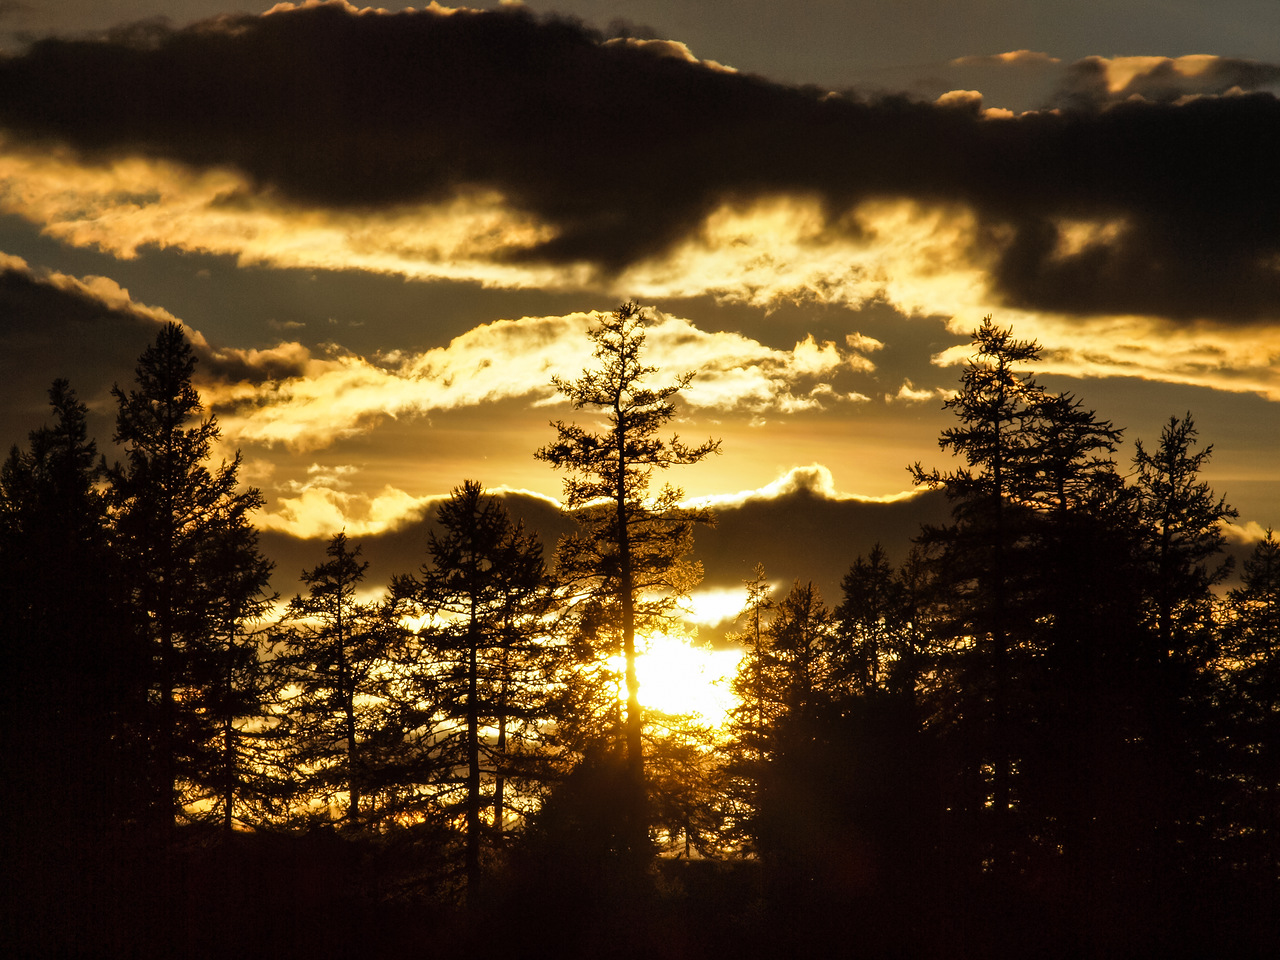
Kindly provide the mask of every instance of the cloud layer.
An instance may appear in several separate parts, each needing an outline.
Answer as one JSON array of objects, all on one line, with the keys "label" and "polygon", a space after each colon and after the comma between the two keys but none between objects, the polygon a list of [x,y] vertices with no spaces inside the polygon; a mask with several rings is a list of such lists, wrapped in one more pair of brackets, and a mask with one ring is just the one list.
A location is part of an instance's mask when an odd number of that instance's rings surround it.
[{"label": "cloud layer", "polygon": [[[561,317],[530,317],[486,323],[440,347],[420,353],[395,353],[369,358],[346,354],[314,359],[295,343],[263,353],[265,373],[301,352],[305,371],[295,376],[257,378],[206,384],[206,398],[219,414],[225,435],[232,441],[287,445],[297,450],[322,448],[340,437],[362,431],[387,417],[418,415],[522,397],[547,405],[557,402],[551,382],[556,375],[571,379],[592,363],[587,333],[595,315],[579,313]],[[654,322],[648,336],[648,360],[658,368],[654,383],[667,381],[686,371],[697,371],[698,376],[681,397],[693,409],[788,413],[863,397],[839,394],[831,384],[844,371],[869,371],[872,362],[848,346],[806,338],[790,350],[776,350],[737,333],[702,331],[690,322],[650,310]],[[241,352],[233,357],[247,367],[256,355]]]},{"label": "cloud layer", "polygon": [[[905,558],[921,522],[944,522],[949,509],[944,495],[930,492],[886,504],[838,494],[830,486],[830,476],[821,466],[795,470],[767,487],[716,505],[717,525],[713,528],[699,528],[695,535],[695,556],[705,565],[702,592],[738,591],[757,563],[764,564],[767,575],[785,591],[793,580],[816,580],[829,604],[840,602],[839,582],[856,556],[867,553],[879,541],[897,564]],[[369,583],[385,584],[393,574],[413,571],[424,561],[427,531],[434,526],[434,510],[441,498],[425,498],[395,524],[348,526],[348,533],[365,544],[364,555],[371,563]],[[314,564],[323,551],[322,538],[333,530],[280,524],[269,524],[263,535],[263,545],[278,562],[275,588],[286,594],[296,588],[296,573]],[[571,531],[572,524],[553,501],[526,491],[498,490],[512,514],[540,536],[549,559],[560,536]],[[787,531],[785,536],[761,536],[761,531]],[[708,631],[703,639],[712,639],[717,633]]]},{"label": "cloud layer", "polygon": [[[592,363],[588,331],[597,315],[580,311],[569,315],[497,320],[477,326],[440,347],[415,352],[395,350],[363,357],[332,344],[314,349],[295,341],[282,341],[269,348],[238,348],[210,342],[201,331],[183,325],[199,359],[195,377],[205,403],[217,415],[226,445],[282,446],[293,452],[326,448],[346,437],[369,432],[390,418],[415,417],[518,400],[521,407],[557,405],[552,376],[572,379]],[[137,357],[163,323],[180,321],[165,309],[140,303],[111,279],[37,271],[18,258],[0,255],[0,349],[5,355],[50,358],[15,371],[0,388],[8,434],[21,435],[29,422],[42,417],[44,392],[53,376],[65,376],[105,415],[111,406],[106,391],[112,382],[128,382]],[[850,388],[851,375],[872,373],[878,340],[851,333],[842,344],[807,336],[789,349],[774,348],[738,332],[703,330],[691,321],[651,308],[646,357],[657,368],[653,383],[668,382],[688,371],[697,375],[681,395],[684,407],[701,415],[733,413],[745,418],[823,410],[867,401]],[[313,515],[320,508],[352,514],[352,496],[322,475],[286,492],[293,513]],[[355,511],[375,516],[407,509],[397,492],[384,492]]]},{"label": "cloud layer", "polygon": [[[578,24],[510,10],[359,11],[335,1],[215,20],[178,30],[150,24],[91,41],[45,40],[0,64],[0,125],[6,128],[7,208],[46,218],[67,239],[135,250],[137,243],[213,244],[252,257],[281,257],[293,246],[315,260],[340,241],[351,265],[411,271],[422,260],[501,284],[568,278],[643,277],[684,257],[700,269],[725,249],[725,219],[740,214],[739,234],[773,201],[788,219],[809,217],[784,260],[759,263],[760,285],[774,287],[769,273],[792,269],[792,285],[835,281],[844,296],[874,295],[875,270],[851,280],[823,260],[823,251],[860,250],[881,225],[867,205],[910,203],[918,211],[947,210],[964,222],[962,257],[977,268],[995,305],[1067,315],[1135,315],[1236,324],[1271,322],[1280,298],[1280,185],[1271,168],[1280,143],[1280,102],[1264,90],[1277,76],[1273,66],[1215,59],[1089,61],[1073,66],[1061,109],[998,119],[983,114],[971,97],[935,104],[896,99],[872,100],[774,84],[700,61],[673,43],[611,42]],[[82,183],[78,200],[59,209],[57,184],[74,176]],[[751,284],[740,263],[723,281],[741,295]],[[1004,55],[1012,66],[1042,56]]]}]

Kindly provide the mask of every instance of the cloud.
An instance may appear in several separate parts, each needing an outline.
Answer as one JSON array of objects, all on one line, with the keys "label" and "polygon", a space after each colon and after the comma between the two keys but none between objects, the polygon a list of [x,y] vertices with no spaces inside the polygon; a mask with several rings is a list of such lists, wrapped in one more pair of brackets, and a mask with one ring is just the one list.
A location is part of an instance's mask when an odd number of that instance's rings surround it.
[{"label": "cloud", "polygon": [[[883,502],[836,493],[826,467],[817,464],[801,468],[737,502],[716,503],[717,526],[697,528],[693,555],[704,564],[705,577],[698,593],[706,594],[700,623],[713,624],[728,607],[728,596],[740,596],[742,581],[751,575],[756,563],[764,563],[767,577],[783,585],[796,579],[817,581],[828,603],[839,603],[839,582],[854,558],[881,542],[895,564],[904,560],[922,523],[943,523],[949,515],[949,503],[941,492],[922,492]],[[286,594],[295,589],[297,572],[323,559],[323,539],[345,526],[349,536],[361,544],[370,568],[366,583],[384,586],[393,574],[411,572],[426,560],[427,531],[434,527],[434,506],[442,497],[411,498],[390,488],[382,493],[384,508],[399,502],[406,509],[396,520],[379,525],[364,519],[375,512],[374,499],[355,502],[356,507],[370,512],[348,515],[328,508],[319,498],[297,507],[295,515],[276,514],[262,534],[262,549],[278,563],[274,587]],[[548,497],[498,487],[508,511],[539,535],[549,559],[560,536],[571,529],[572,523]],[[721,630],[704,629],[699,636],[714,643],[728,624],[720,623]],[[761,537],[761,531],[787,529],[788,536]]]},{"label": "cloud", "polygon": [[1003,67],[1038,68],[1057,65],[1062,61],[1046,53],[1022,49],[993,55],[964,56],[952,59],[949,64],[954,67]]},{"label": "cloud", "polygon": [[[865,555],[879,541],[897,564],[906,557],[922,523],[943,523],[950,514],[945,495],[932,491],[879,500],[839,493],[828,470],[821,463],[793,469],[771,485],[710,503],[717,516],[716,527],[695,532],[695,552],[704,565],[707,588],[740,585],[758,563],[764,563],[767,576],[788,584],[795,579],[817,581],[828,603],[839,603],[839,581],[859,553]],[[785,530],[787,536],[761,536],[761,531]]]},{"label": "cloud", "polygon": [[903,383],[896,394],[885,396],[886,401],[898,401],[910,403],[921,403],[945,398],[948,392],[940,389],[918,389],[913,385],[911,380],[907,379]]},{"label": "cloud", "polygon": [[[270,444],[282,443],[299,450],[321,448],[341,437],[361,432],[388,417],[413,416],[516,397],[530,397],[544,405],[560,402],[550,383],[554,374],[571,379],[593,363],[587,331],[595,316],[578,312],[564,317],[529,317],[483,324],[435,349],[370,358],[344,354],[319,359],[303,353],[294,358],[305,368],[305,375],[262,382],[232,381],[206,388],[228,441]],[[773,349],[735,332],[704,332],[688,321],[650,310],[654,322],[648,332],[648,360],[658,368],[657,379],[668,380],[690,370],[697,376],[680,397],[690,408],[761,411],[813,408],[841,398],[816,388],[845,371],[865,371],[872,366],[860,353],[809,336],[790,350]],[[294,356],[297,344],[283,344],[272,351],[247,351],[235,356],[259,374],[268,363],[256,354]],[[793,392],[809,383],[807,395]]]},{"label": "cloud", "polygon": [[641,39],[633,37],[617,37],[604,42],[606,46],[622,45],[636,49],[657,57],[677,60],[702,66],[727,73],[737,73],[734,68],[709,60],[702,60],[694,56],[687,44],[679,41],[655,39]]},{"label": "cloud", "polygon": [[749,503],[775,500],[795,496],[813,497],[830,501],[855,501],[863,503],[880,503],[893,502],[915,495],[908,493],[886,498],[870,498],[839,492],[830,469],[818,462],[809,465],[792,467],[770,483],[758,488],[731,493],[694,498],[689,501],[690,506],[710,508],[714,510],[740,507]]},{"label": "cloud", "polygon": [[940,107],[963,110],[975,113],[980,110],[983,98],[982,92],[974,90],[962,90],[956,89],[942,94],[935,100],[935,104]]},{"label": "cloud", "polygon": [[342,490],[326,484],[304,484],[294,496],[277,496],[269,509],[257,516],[256,523],[261,529],[274,531],[301,538],[327,537],[345,530],[349,536],[360,537],[400,528],[420,517],[438,498],[413,496],[390,485],[374,493],[359,493]]},{"label": "cloud", "polygon": [[1268,531],[1259,523],[1252,520],[1242,524],[1235,524],[1228,521],[1221,524],[1221,529],[1224,536],[1233,545],[1251,548],[1266,537]]},{"label": "cloud", "polygon": [[[194,376],[206,405],[217,414],[226,444],[283,444],[296,450],[319,449],[392,418],[471,407],[519,397],[544,406],[561,403],[551,384],[553,374],[572,378],[592,363],[587,332],[596,315],[578,312],[564,316],[530,317],[481,324],[439,348],[361,356],[332,344],[316,349],[291,340],[262,348],[234,348],[209,342],[200,330],[183,325],[199,361]],[[68,376],[83,398],[105,413],[112,405],[107,392],[113,383],[128,383],[136,360],[164,323],[181,321],[167,310],[138,302],[114,280],[36,270],[19,258],[0,255],[0,348],[6,355],[48,359],[16,368],[0,389],[7,435],[20,436],[44,415],[43,392],[55,376]],[[690,370],[697,376],[681,396],[686,407],[708,411],[791,412],[859,401],[858,394],[834,387],[846,377],[875,370],[866,354],[879,348],[879,341],[854,334],[843,345],[806,336],[790,349],[772,347],[733,331],[705,332],[690,321],[649,308],[648,360],[659,368],[654,381],[668,381]]]},{"label": "cloud", "polygon": [[1190,55],[1179,57],[1135,56],[1114,58],[1090,57],[1071,64],[1053,100],[1059,106],[1094,109],[1133,100],[1172,104],[1196,97],[1213,97],[1280,88],[1280,66],[1256,61],[1208,55]]},{"label": "cloud", "polygon": [[[998,319],[1005,325],[1014,327],[1021,337],[1037,340],[1042,348],[1042,361],[1037,365],[1038,371],[1076,377],[1130,377],[1204,387],[1238,393],[1254,393],[1273,401],[1280,401],[1280,326],[1257,330],[1222,328],[1208,323],[1173,328],[1149,317],[1125,316],[1085,320],[1005,311]],[[934,356],[933,363],[944,366],[961,366],[969,356],[970,346],[961,344]],[[950,324],[958,333],[973,329],[977,324]]]},{"label": "cloud", "polygon": [[[1274,68],[1214,57],[1132,65],[1121,84],[1122,61],[1081,63],[1074,74],[1099,81],[1110,110],[1085,95],[1069,110],[1005,117],[900,99],[864,101],[711,68],[674,41],[612,42],[579,24],[518,10],[357,11],[343,3],[322,3],[96,40],[47,39],[0,63],[0,125],[6,127],[3,207],[42,223],[58,237],[127,254],[149,244],[235,252],[248,262],[294,262],[457,278],[507,286],[639,280],[645,296],[686,295],[710,265],[703,291],[754,302],[785,296],[871,298],[884,277],[840,267],[846,249],[865,252],[869,208],[895,204],[968,213],[966,258],[982,271],[988,305],[1075,315],[1161,315],[1178,322],[1271,323],[1280,294],[1280,185],[1270,169],[1280,105],[1270,93],[1170,99],[1174,93],[1261,90]],[[759,241],[733,246],[748,224],[771,218],[787,226],[778,251]],[[1070,250],[1068,227],[1083,223],[1100,228],[1095,241]],[[1006,65],[1044,63],[1044,55],[1016,51],[997,58]]]},{"label": "cloud", "polygon": [[125,381],[141,351],[165,323],[179,323],[199,360],[195,376],[197,384],[213,391],[220,382],[253,382],[308,375],[318,368],[308,350],[297,343],[281,343],[272,348],[246,349],[216,346],[168,310],[137,301],[116,280],[101,276],[74,277],[65,273],[33,267],[20,258],[0,253],[0,314],[5,320],[0,343],[12,352],[22,348],[30,356],[56,351],[60,362],[79,368],[78,355],[91,362],[85,372],[97,380],[108,370],[107,359],[115,358],[114,369],[105,374]]},{"label": "cloud", "polygon": [[175,319],[168,311],[134,301],[126,290],[108,278],[92,276],[79,279],[63,273],[34,268],[20,258],[0,253],[0,356],[7,358],[0,384],[0,427],[6,437],[17,438],[47,418],[46,390],[55,377],[67,378],[95,419],[96,435],[111,435],[101,422],[114,417],[114,403],[108,395],[113,382],[128,382],[140,353],[154,338],[161,324]]}]

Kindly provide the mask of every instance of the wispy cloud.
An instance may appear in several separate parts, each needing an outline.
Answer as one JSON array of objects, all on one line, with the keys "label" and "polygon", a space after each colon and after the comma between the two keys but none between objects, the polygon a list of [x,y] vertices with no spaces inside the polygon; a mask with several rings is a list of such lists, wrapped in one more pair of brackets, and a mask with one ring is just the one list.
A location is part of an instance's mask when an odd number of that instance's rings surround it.
[{"label": "wispy cloud", "polygon": [[[280,379],[228,381],[206,387],[228,438],[240,442],[283,443],[297,449],[315,449],[369,428],[388,417],[419,415],[517,397],[547,404],[559,402],[551,384],[554,374],[570,378],[592,363],[586,330],[595,321],[592,314],[579,313],[560,317],[529,317],[483,324],[442,347],[415,354],[400,353],[371,358],[349,355],[306,359],[306,375]],[[737,333],[701,331],[692,322],[651,310],[655,321],[649,332],[649,360],[660,369],[657,378],[670,378],[690,370],[698,375],[681,397],[690,407],[706,409],[791,410],[816,407],[843,399],[821,386],[844,371],[866,371],[872,364],[861,354],[831,342],[818,343],[811,335],[789,350],[774,349]],[[276,352],[297,349],[297,344],[280,346]]]},{"label": "wispy cloud", "polygon": [[948,391],[937,389],[917,389],[910,380],[905,380],[900,387],[896,394],[887,394],[885,398],[887,402],[897,401],[911,403],[919,403],[935,401],[946,397]]},{"label": "wispy cloud", "polygon": [[1214,97],[1280,89],[1280,65],[1213,55],[1189,55],[1174,58],[1154,56],[1090,57],[1071,64],[1054,100],[1059,106],[1099,108],[1122,102],[1143,101],[1158,103],[1175,103],[1196,97]]},{"label": "wispy cloud", "polygon": [[963,56],[950,61],[950,66],[963,67],[1040,67],[1053,66],[1061,63],[1060,59],[1043,52],[1022,49],[996,54]]}]

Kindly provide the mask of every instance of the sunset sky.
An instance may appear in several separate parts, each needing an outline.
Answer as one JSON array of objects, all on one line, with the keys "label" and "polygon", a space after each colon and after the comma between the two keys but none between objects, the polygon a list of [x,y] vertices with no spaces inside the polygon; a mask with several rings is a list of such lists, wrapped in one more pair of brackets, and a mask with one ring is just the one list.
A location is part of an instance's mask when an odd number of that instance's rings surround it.
[{"label": "sunset sky", "polygon": [[268,503],[259,520],[289,577],[323,553],[295,540],[346,531],[412,554],[407,524],[464,479],[556,498],[561,478],[531,454],[554,436],[548,420],[571,417],[549,384],[589,364],[589,317],[632,297],[651,308],[650,359],[668,376],[695,370],[678,429],[686,439],[722,438],[723,455],[671,476],[690,496],[716,498],[724,515],[707,587],[735,586],[766,553],[773,575],[834,577],[880,533],[938,513],[936,501],[865,505],[909,491],[908,463],[948,466],[936,443],[970,332],[986,314],[1045,348],[1039,376],[1125,429],[1124,465],[1137,438],[1154,447],[1164,420],[1191,411],[1215,454],[1207,478],[1241,513],[1231,541],[1244,545],[1280,520],[1280,8],[1273,0],[1051,3],[1046,0],[707,2],[570,0],[486,9],[359,10],[340,1],[242,13],[216,0],[65,0],[0,4],[0,433],[6,447],[46,420],[45,388],[64,375],[92,407],[99,445],[110,447],[113,382],[129,383],[136,358],[165,320],[182,320],[200,352],[199,387]]}]

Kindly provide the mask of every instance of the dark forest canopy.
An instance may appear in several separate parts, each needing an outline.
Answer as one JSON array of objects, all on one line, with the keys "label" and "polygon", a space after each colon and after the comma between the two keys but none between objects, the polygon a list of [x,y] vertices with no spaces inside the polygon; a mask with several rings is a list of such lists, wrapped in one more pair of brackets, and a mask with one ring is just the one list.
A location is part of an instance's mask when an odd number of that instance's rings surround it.
[{"label": "dark forest canopy", "polygon": [[[1269,531],[1230,580],[1220,525],[1235,512],[1200,476],[1211,454],[1190,413],[1175,415],[1124,464],[1114,458],[1121,431],[1074,396],[1048,392],[1033,376],[1040,348],[987,321],[979,326],[940,444],[951,466],[911,468],[945,507],[907,543],[856,545],[823,585],[755,565],[772,528],[790,518],[755,508],[756,540],[725,536],[709,555],[744,566],[749,599],[728,640],[746,651],[733,686],[738,702],[723,730],[623,703],[619,530],[573,513],[526,526],[472,479],[441,502],[412,564],[374,578],[362,545],[339,533],[303,558],[276,556],[275,585],[297,595],[279,604],[269,585],[271,538],[259,539],[250,521],[260,495],[239,481],[239,459],[210,462],[218,428],[190,384],[195,360],[179,325],[167,325],[139,361],[133,387],[115,390],[123,463],[104,464],[71,385],[58,380],[49,393],[53,417],[0,467],[0,616],[4,623],[4,763],[15,773],[3,807],[5,858],[20,879],[7,898],[5,940],[29,954],[314,956],[322,947],[448,955],[544,952],[564,956],[626,955],[741,956],[1267,956],[1278,940],[1280,621],[1275,537]],[[628,529],[673,597],[696,583],[695,558],[714,540],[673,497],[622,484],[612,515],[642,519]],[[656,458],[692,464],[713,448],[660,443],[661,419],[632,439]],[[584,448],[609,450],[601,438],[558,424]],[[640,396],[676,403],[679,385]],[[632,342],[641,381],[643,336]]]}]

